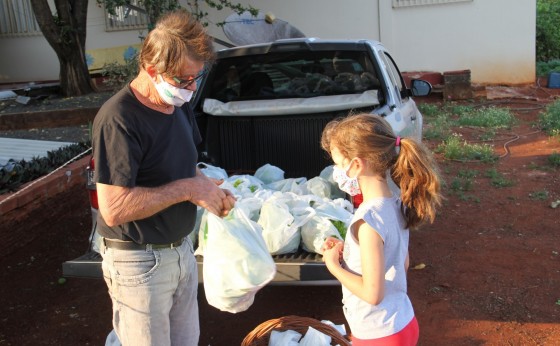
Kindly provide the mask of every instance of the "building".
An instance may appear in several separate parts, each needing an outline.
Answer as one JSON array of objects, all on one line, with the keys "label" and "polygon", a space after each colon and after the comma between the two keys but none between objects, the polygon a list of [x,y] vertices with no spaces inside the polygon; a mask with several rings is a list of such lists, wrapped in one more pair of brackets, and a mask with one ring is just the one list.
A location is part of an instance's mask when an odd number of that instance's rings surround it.
[{"label": "building", "polygon": [[[535,54],[536,0],[509,1],[505,0],[481,1],[467,0],[351,0],[346,2],[330,0],[285,1],[263,0],[255,1],[239,0],[242,5],[251,5],[264,12],[271,12],[277,18],[288,22],[309,37],[330,39],[361,38],[379,40],[389,49],[403,71],[430,71],[442,73],[447,71],[470,70],[472,83],[492,85],[502,84],[513,85],[532,84],[535,80]],[[59,67],[56,55],[41,34],[33,19],[29,0],[0,0],[0,65],[0,84],[51,81],[58,79]],[[146,34],[142,14],[133,7],[112,17],[94,0],[89,0],[88,11],[87,37],[86,48],[91,72],[97,72],[106,62],[121,61],[126,51],[139,46],[141,36]],[[232,12],[206,9],[204,3],[200,2],[201,9],[208,12],[212,23],[220,23]],[[221,28],[211,24],[208,29],[213,36],[224,41],[228,41]],[[180,0],[186,7],[187,0]]]}]

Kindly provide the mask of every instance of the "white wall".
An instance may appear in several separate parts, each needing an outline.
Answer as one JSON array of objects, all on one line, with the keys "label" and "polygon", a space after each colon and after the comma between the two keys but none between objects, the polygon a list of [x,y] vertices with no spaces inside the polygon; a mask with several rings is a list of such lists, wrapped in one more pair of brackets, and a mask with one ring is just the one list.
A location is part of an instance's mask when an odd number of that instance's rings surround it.
[{"label": "white wall", "polygon": [[[0,38],[0,84],[7,83],[15,83],[37,81],[51,81],[59,79],[59,64],[58,59],[54,51],[43,35],[26,37],[22,36],[11,38]],[[90,0],[88,6],[88,15],[86,45],[86,50],[115,47],[140,43],[138,30],[110,32],[105,32],[104,11],[97,4],[95,0]]]},{"label": "white wall", "polygon": [[[276,17],[289,22],[309,37],[318,37],[328,39],[362,38],[380,40],[391,52],[402,71],[431,71],[440,72],[470,69],[472,82],[487,84],[523,84],[535,82],[535,38],[536,0],[477,0],[448,4],[393,8],[390,0],[350,0],[345,2],[329,0],[240,0],[239,3],[246,5],[250,4],[264,12],[273,12]],[[59,71],[58,60],[53,50],[42,36],[0,39],[0,83],[30,81],[57,80]],[[139,43],[139,31],[105,32],[104,11],[93,1],[89,1],[86,50],[125,46]],[[222,21],[230,13],[208,10],[214,23]],[[221,39],[226,39],[221,28],[211,25],[207,28],[210,33]]]},{"label": "white wall", "polygon": [[[308,37],[350,39],[369,38],[379,40],[378,0],[356,0],[344,1],[322,0],[238,0],[236,2],[246,6],[251,5],[264,13],[271,12],[279,19],[289,22]],[[230,14],[225,11],[220,12],[204,7],[213,19],[214,23],[221,22]],[[211,25],[208,27],[209,33],[221,39],[226,40],[223,30]]]},{"label": "white wall", "polygon": [[[470,69],[472,82],[483,84],[526,84],[535,82],[535,48],[536,0],[518,0],[514,2],[507,0],[480,0],[443,4],[393,8],[390,0],[353,0],[344,2],[319,0],[285,0],[281,1],[267,0],[240,0],[241,4],[250,4],[264,12],[271,11],[278,17],[291,23],[309,37],[314,36],[322,38],[362,38],[380,40],[391,52],[402,71],[428,71],[441,72]],[[210,32],[223,39],[223,31],[210,27]]]},{"label": "white wall", "polygon": [[438,5],[407,7],[393,9],[388,0],[381,9],[381,18],[386,18],[386,23],[382,23],[381,41],[390,49],[401,69],[408,71],[434,71],[441,72],[455,70],[470,69],[472,82],[486,84],[526,84],[535,82],[536,0],[496,0],[474,1]]}]

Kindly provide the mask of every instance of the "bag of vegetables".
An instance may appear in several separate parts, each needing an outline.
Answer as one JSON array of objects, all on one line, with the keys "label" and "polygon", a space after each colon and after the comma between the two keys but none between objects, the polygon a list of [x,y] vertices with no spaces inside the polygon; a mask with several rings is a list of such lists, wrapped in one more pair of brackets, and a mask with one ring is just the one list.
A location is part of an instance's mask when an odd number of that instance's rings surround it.
[{"label": "bag of vegetables", "polygon": [[247,310],[253,304],[255,293],[274,278],[276,271],[276,266],[262,238],[260,226],[248,217],[243,208],[233,208],[227,217],[221,218],[211,213],[207,213],[207,236],[203,259],[203,270],[205,295],[209,304],[223,311],[235,313]]},{"label": "bag of vegetables", "polygon": [[326,238],[334,237],[344,241],[347,228],[352,217],[352,213],[346,208],[351,208],[351,204],[346,204],[347,200],[324,200],[320,203],[316,203],[314,206],[316,214],[307,224],[303,225],[301,230],[302,244],[303,248],[307,251],[322,254],[321,248]]}]

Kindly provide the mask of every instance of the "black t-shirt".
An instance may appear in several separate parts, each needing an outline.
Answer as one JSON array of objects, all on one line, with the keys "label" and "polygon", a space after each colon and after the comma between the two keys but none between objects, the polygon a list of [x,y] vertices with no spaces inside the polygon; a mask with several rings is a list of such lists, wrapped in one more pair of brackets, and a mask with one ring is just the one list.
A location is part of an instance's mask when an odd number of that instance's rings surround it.
[{"label": "black t-shirt", "polygon": [[[178,179],[194,177],[196,173],[197,153],[196,146],[202,141],[193,113],[188,104],[180,108],[176,107],[173,114],[169,115],[155,111],[143,105],[136,98],[128,85],[111,98],[101,107],[94,120],[93,129],[93,152],[95,163],[95,181],[104,184],[126,187],[157,187]],[[112,239],[131,240],[143,244],[151,243],[161,244],[174,242],[191,233],[196,220],[196,206],[189,202],[182,202],[171,206],[150,217],[112,227],[107,226],[99,212],[97,219],[97,230],[101,236]]]}]

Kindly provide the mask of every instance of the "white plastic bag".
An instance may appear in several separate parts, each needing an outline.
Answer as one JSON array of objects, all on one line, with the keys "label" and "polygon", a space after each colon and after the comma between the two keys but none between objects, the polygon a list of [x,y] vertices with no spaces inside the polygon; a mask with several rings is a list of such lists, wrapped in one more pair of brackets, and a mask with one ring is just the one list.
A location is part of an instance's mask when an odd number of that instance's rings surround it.
[{"label": "white plastic bag", "polygon": [[220,180],[224,180],[228,178],[228,176],[227,172],[223,169],[219,167],[213,166],[209,164],[202,162],[201,162],[197,164],[197,166],[201,172],[208,177]]},{"label": "white plastic bag", "polygon": [[334,237],[343,240],[337,229],[331,221],[326,217],[316,215],[301,228],[302,246],[305,251],[321,254],[323,253],[321,249],[325,241],[329,237]]},{"label": "white plastic bag", "polygon": [[188,236],[191,240],[192,244],[196,247],[198,246],[198,241],[200,225],[202,220],[202,216],[205,210],[205,209],[202,208],[197,206],[196,219],[195,224],[193,230],[189,234]]},{"label": "white plastic bag", "polygon": [[274,278],[276,271],[275,264],[267,249],[261,234],[260,226],[249,219],[242,209],[233,208],[227,217],[221,218],[211,213],[207,214],[207,223],[208,231],[206,245],[204,249],[203,266],[204,289],[208,303],[222,311],[235,313],[247,310],[253,304],[255,293]]},{"label": "white plastic bag", "polygon": [[351,221],[353,215],[348,208],[353,208],[350,202],[346,200],[342,199],[338,199],[331,201],[324,201],[315,208],[317,215],[327,217],[334,220],[338,220],[342,221],[347,224]]},{"label": "white plastic bag", "polygon": [[106,339],[105,346],[121,346],[121,343],[114,329],[108,334],[108,335]]},{"label": "white plastic bag", "polygon": [[268,346],[298,346],[301,338],[302,334],[296,331],[292,330],[281,331],[271,330]]},{"label": "white plastic bag", "polygon": [[263,182],[259,179],[251,175],[233,175],[227,179],[227,182],[233,186],[233,190],[229,190],[236,195],[240,195],[244,197],[249,197],[253,195],[256,191],[263,188]]},{"label": "white plastic bag", "polygon": [[284,171],[277,167],[269,164],[265,164],[259,168],[255,171],[254,176],[256,177],[266,184],[278,181],[284,179]]},{"label": "white plastic bag", "polygon": [[318,176],[314,177],[306,182],[305,185],[309,193],[323,198],[331,198],[332,192],[332,185],[326,180]]},{"label": "white plastic bag", "polygon": [[202,209],[202,214],[200,223],[198,231],[198,239],[197,246],[196,250],[194,254],[197,255],[203,255],[206,244],[207,238],[208,229],[207,226],[207,220],[209,212],[206,209]]},{"label": "white plastic bag", "polygon": [[310,326],[309,326],[307,331],[304,336],[300,341],[299,346],[330,346],[332,338],[328,335],[325,334],[317,330]]},{"label": "white plastic bag", "polygon": [[341,191],[337,184],[334,180],[332,176],[333,174],[333,165],[331,165],[326,167],[321,171],[319,176],[329,182],[331,186],[331,197],[332,199],[339,198],[344,198],[346,194],[342,191]]},{"label": "white plastic bag", "polygon": [[337,325],[332,322],[333,321],[327,320],[321,320],[321,322],[330,326],[336,329],[342,336],[346,336],[347,335],[346,330],[346,328],[344,324]]},{"label": "white plastic bag", "polygon": [[322,254],[321,248],[326,238],[331,237],[335,237],[339,239],[344,240],[346,232],[353,215],[349,212],[347,208],[353,208],[350,203],[347,204],[341,199],[334,201],[324,199],[322,202],[315,204],[315,209],[316,215],[306,224],[301,228],[302,246],[307,251]]},{"label": "white plastic bag", "polygon": [[289,197],[281,193],[277,193],[263,203],[258,221],[258,224],[262,226],[263,232],[262,234],[269,252],[273,255],[291,253],[295,252],[299,247],[301,240],[300,227],[310,220],[316,212],[311,207],[290,209],[287,203]]},{"label": "white plastic bag", "polygon": [[290,178],[277,181],[266,185],[270,189],[277,191],[284,192],[291,192],[299,195],[303,195],[308,193],[307,189],[305,185],[307,180],[304,176],[299,178]]}]

